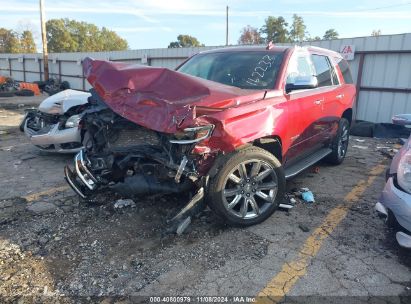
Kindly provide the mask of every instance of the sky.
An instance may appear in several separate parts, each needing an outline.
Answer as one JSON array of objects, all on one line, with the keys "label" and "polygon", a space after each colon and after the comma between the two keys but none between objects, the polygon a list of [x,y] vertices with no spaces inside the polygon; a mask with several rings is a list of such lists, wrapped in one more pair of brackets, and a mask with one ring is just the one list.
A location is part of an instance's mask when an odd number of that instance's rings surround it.
[{"label": "sky", "polygon": [[[199,0],[120,0],[116,1],[92,0],[45,0],[46,12],[46,19],[66,18],[93,23],[101,27],[104,26],[115,31],[128,41],[130,49],[166,48],[180,34],[187,34],[195,37],[202,43],[209,46],[225,45],[225,9],[229,5],[229,44],[237,44],[241,29],[248,24],[259,29],[267,16],[283,16],[290,24],[293,13],[302,16],[311,37],[322,36],[327,29],[334,28],[339,34],[341,38],[367,36],[374,30],[381,30],[382,34],[393,34],[411,32],[411,0],[327,0]],[[40,49],[40,21],[38,0],[0,0],[0,27],[21,31],[28,28],[34,31],[38,49]]]}]

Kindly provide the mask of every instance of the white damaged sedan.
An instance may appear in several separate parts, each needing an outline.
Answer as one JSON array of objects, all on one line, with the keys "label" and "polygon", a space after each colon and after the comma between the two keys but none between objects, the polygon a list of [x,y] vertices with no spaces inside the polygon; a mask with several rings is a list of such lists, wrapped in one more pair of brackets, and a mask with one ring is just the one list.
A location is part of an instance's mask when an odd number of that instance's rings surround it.
[{"label": "white damaged sedan", "polygon": [[[394,157],[386,176],[387,180],[386,184],[380,198],[375,207],[377,212],[386,219],[387,224],[397,230],[396,234],[396,238],[401,247],[411,248],[411,135],[403,146]],[[411,114],[402,114],[393,116],[393,123],[395,124],[407,126],[411,125]]]},{"label": "white damaged sedan", "polygon": [[20,125],[20,130],[24,132],[35,146],[44,151],[63,153],[71,153],[78,152],[82,148],[80,131],[78,126],[83,111],[88,107],[88,99],[91,95],[91,93],[68,89],[46,98],[39,106],[38,109],[28,109]]}]

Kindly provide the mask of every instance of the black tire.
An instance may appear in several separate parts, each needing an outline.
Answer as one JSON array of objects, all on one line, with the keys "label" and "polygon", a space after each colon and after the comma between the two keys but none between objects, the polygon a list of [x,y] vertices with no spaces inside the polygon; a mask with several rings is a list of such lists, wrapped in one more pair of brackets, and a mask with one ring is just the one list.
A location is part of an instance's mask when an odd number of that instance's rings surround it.
[{"label": "black tire", "polygon": [[[250,226],[263,222],[275,212],[284,197],[285,189],[285,175],[281,164],[276,157],[267,151],[258,147],[251,146],[226,155],[218,161],[219,166],[216,175],[211,178],[207,196],[207,201],[210,207],[218,216],[223,222],[232,226]],[[241,172],[235,169],[244,170],[239,168],[245,168],[245,178],[241,179]],[[232,205],[234,201],[238,201],[230,209],[227,205]],[[235,175],[236,181],[231,180],[230,176]],[[234,190],[236,194],[230,195],[226,195]],[[228,203],[228,197],[233,197],[232,201]],[[266,199],[261,198],[261,195],[266,195]],[[278,186],[270,188],[274,184]],[[263,192],[268,190],[268,194]],[[239,173],[237,176],[235,172]]]},{"label": "black tire", "polygon": [[34,96],[34,92],[31,90],[25,89],[21,89],[23,90],[17,91],[14,93],[16,96]]},{"label": "black tire", "polygon": [[344,118],[340,118],[337,134],[333,140],[331,145],[332,153],[327,156],[325,160],[329,163],[334,165],[338,165],[342,163],[344,159],[348,149],[349,137],[349,131],[350,125],[348,120]]},{"label": "black tire", "polygon": [[1,91],[0,93],[0,97],[13,97],[14,95],[14,93],[12,92],[7,92]]},{"label": "black tire", "polygon": [[60,89],[63,90],[70,89],[70,85],[68,81],[63,81],[60,85]]},{"label": "black tire", "polygon": [[375,124],[371,122],[365,121],[357,121],[351,126],[350,133],[351,135],[363,137],[373,137],[374,135]]},{"label": "black tire", "polygon": [[61,89],[57,89],[55,90],[48,91],[46,92],[50,95],[48,96],[51,96],[58,93],[62,91]]}]

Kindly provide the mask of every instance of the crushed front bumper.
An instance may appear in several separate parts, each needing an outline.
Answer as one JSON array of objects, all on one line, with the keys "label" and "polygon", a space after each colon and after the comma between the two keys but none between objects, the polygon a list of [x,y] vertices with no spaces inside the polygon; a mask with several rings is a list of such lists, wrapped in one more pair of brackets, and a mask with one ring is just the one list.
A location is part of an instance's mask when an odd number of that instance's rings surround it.
[{"label": "crushed front bumper", "polygon": [[67,165],[64,170],[65,178],[70,186],[77,194],[83,198],[87,198],[87,192],[95,190],[98,186],[98,181],[96,177],[91,173],[87,166],[88,160],[85,156],[84,151],[82,150],[76,154],[74,162],[74,173]]},{"label": "crushed front bumper", "polygon": [[[81,146],[77,148],[63,148],[61,144],[77,143],[81,144],[81,136],[79,128],[73,128],[59,129],[59,124],[50,125],[48,128],[36,131],[28,127],[28,120],[25,116],[23,124],[23,130],[26,135],[30,140],[32,144],[45,151],[63,153],[75,153],[81,150],[82,148]],[[48,147],[52,145],[52,148],[43,149],[42,147]]]},{"label": "crushed front bumper", "polygon": [[396,236],[398,243],[402,246],[407,248],[411,248],[411,194],[405,192],[395,186],[394,179],[391,175],[387,181],[383,191],[380,198],[375,207],[378,213],[384,216],[394,216],[399,225],[405,230],[397,232]]}]

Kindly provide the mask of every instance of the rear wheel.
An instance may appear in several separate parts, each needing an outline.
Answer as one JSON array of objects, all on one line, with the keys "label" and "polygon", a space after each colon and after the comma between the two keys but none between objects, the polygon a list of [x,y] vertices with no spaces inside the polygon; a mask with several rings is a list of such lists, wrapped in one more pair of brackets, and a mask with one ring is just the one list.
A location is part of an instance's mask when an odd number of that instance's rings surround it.
[{"label": "rear wheel", "polygon": [[331,147],[332,153],[327,156],[326,161],[332,164],[337,165],[341,164],[344,159],[348,149],[349,137],[349,127],[350,125],[348,120],[344,118],[340,118],[337,134],[332,143]]},{"label": "rear wheel", "polygon": [[250,147],[236,151],[225,157],[221,163],[223,164],[216,176],[211,181],[208,196],[208,202],[210,206],[225,223],[236,226],[248,226],[260,223],[267,219],[277,208],[283,198],[285,189],[285,177],[280,162],[270,153],[258,147]]}]

